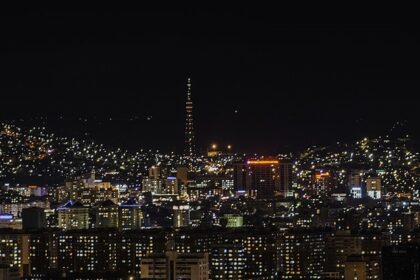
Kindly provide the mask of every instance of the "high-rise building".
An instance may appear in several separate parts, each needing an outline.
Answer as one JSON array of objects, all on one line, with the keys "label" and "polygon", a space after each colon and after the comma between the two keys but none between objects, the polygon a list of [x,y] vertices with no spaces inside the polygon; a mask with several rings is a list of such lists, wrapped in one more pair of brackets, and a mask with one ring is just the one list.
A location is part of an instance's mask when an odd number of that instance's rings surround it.
[{"label": "high-rise building", "polygon": [[58,238],[57,238],[59,230],[56,229],[52,230],[48,230],[32,232],[30,235],[30,241],[29,248],[31,268],[31,279],[52,279],[46,276],[52,271],[57,270],[58,248]]},{"label": "high-rise building", "polygon": [[173,208],[173,223],[174,227],[178,228],[179,227],[185,227],[189,225],[190,219],[190,210],[189,205],[174,205]]},{"label": "high-rise building", "polygon": [[[379,261],[376,256],[364,255],[350,255],[345,262],[344,277],[345,280],[358,280],[377,279],[381,279],[381,273]],[[397,278],[400,279],[411,279],[409,278]],[[388,277],[383,279],[389,279]]]},{"label": "high-rise building", "polygon": [[125,232],[123,237],[121,241],[122,245],[122,256],[117,259],[119,262],[118,267],[127,271],[131,274],[135,274],[139,275],[141,271],[141,260],[149,254],[152,253],[161,253],[165,252],[166,245],[167,241],[166,235],[162,229],[149,229],[143,230],[129,231]]},{"label": "high-rise building", "polygon": [[381,179],[382,178],[376,177],[366,178],[366,184],[367,196],[368,196],[374,199],[381,199],[382,192]]},{"label": "high-rise building", "polygon": [[357,236],[351,234],[350,230],[340,230],[327,237],[326,250],[326,265],[325,270],[331,273],[336,272],[340,277],[344,277],[344,272],[345,264],[348,256],[353,255],[361,254],[362,248],[361,239]]},{"label": "high-rise building", "polygon": [[238,228],[229,228],[211,227],[202,229],[182,228],[177,230],[174,237],[176,241],[176,248],[178,252],[193,253],[197,252],[204,253],[209,253],[210,263],[211,279],[257,279],[266,280],[273,279],[278,274],[279,268],[277,244],[278,234],[270,230],[259,230],[244,227]]},{"label": "high-rise building", "polygon": [[58,216],[58,223],[59,227],[65,230],[78,229],[87,229],[90,227],[89,218],[89,208],[82,205],[81,203],[70,200],[65,204],[57,208]]},{"label": "high-rise building", "polygon": [[95,228],[118,228],[119,216],[119,211],[118,207],[115,203],[110,200],[106,200],[106,201],[101,202],[94,206],[93,209],[95,220]]},{"label": "high-rise building", "polygon": [[363,259],[362,256],[358,255],[360,256],[350,256],[346,262],[345,261],[345,266],[344,279],[347,280],[366,280],[367,278],[366,263]]},{"label": "high-rise building", "polygon": [[236,279],[234,280],[244,279],[245,269],[245,264],[244,249],[242,245],[238,244],[227,243],[225,244],[220,244],[212,246],[211,251],[211,279]]},{"label": "high-rise building", "polygon": [[45,228],[47,227],[47,223],[45,209],[37,207],[31,207],[29,208],[24,208],[22,211],[22,228],[25,229],[40,229]]},{"label": "high-rise building", "polygon": [[163,182],[161,179],[145,178],[142,181],[142,191],[145,192],[150,192],[153,194],[162,194],[164,190],[163,187]]},{"label": "high-rise building", "polygon": [[289,161],[285,160],[281,160],[279,164],[280,182],[280,194],[284,197],[292,196],[292,192],[293,172],[293,164]]},{"label": "high-rise building", "polygon": [[176,177],[169,176],[171,177],[167,177],[165,181],[165,193],[168,194],[178,194],[179,192],[178,185],[178,181]]},{"label": "high-rise building", "polygon": [[[62,276],[64,274],[66,279],[90,279],[89,275],[95,274],[95,279],[99,278],[103,278],[102,274],[114,272],[117,270],[117,244],[121,239],[116,229],[93,229],[89,230],[78,230],[62,232],[56,235],[58,239],[58,251],[57,268]],[[117,277],[113,278],[111,274],[107,276],[111,279],[118,279]]]},{"label": "high-rise building", "polygon": [[359,170],[354,170],[349,174],[348,179],[348,183],[349,191],[352,197],[358,199],[362,198],[363,196],[363,186],[362,181],[363,171]]},{"label": "high-rise building", "polygon": [[154,165],[149,168],[149,178],[154,179],[159,179],[161,176],[161,170],[159,166]]},{"label": "high-rise building", "polygon": [[239,241],[243,247],[244,251],[245,264],[244,275],[244,279],[259,279],[264,280],[275,279],[274,276],[278,274],[279,268],[278,249],[276,245],[277,235],[269,230],[249,230],[246,229],[242,230],[236,230],[239,231],[231,236],[231,242]]},{"label": "high-rise building", "polygon": [[119,208],[119,221],[118,226],[120,230],[129,230],[138,229],[141,227],[142,221],[142,217],[141,204],[137,204],[134,200],[129,200],[128,202],[120,205]]},{"label": "high-rise building", "polygon": [[325,250],[326,248],[326,238],[331,234],[327,231],[312,229],[306,230],[290,230],[283,235],[280,243],[281,269],[284,279],[321,279],[322,276],[325,270],[326,254]]},{"label": "high-rise building", "polygon": [[44,212],[46,216],[46,227],[49,228],[54,228],[58,226],[58,215],[56,211],[56,209],[44,209]]},{"label": "high-rise building", "polygon": [[275,194],[280,193],[280,182],[279,165],[279,161],[275,159],[270,159],[266,160],[247,160],[247,167],[246,188],[248,195],[260,198],[273,198]]},{"label": "high-rise building", "polygon": [[246,190],[247,166],[244,162],[240,161],[241,162],[235,162],[233,165],[233,179],[234,191],[239,192],[244,191]]},{"label": "high-rise building", "polygon": [[188,172],[189,168],[186,166],[178,166],[177,169],[176,177],[182,185],[186,186],[188,183]]},{"label": "high-rise building", "polygon": [[208,253],[178,253],[174,251],[166,251],[165,253],[157,254],[150,254],[147,256],[142,258],[141,263],[141,275],[142,279],[165,280],[174,280],[178,279],[191,280],[209,280],[209,260]]},{"label": "high-rise building", "polygon": [[0,265],[4,265],[9,267],[11,269],[7,272],[13,274],[14,270],[18,272],[20,277],[25,277],[29,276],[30,272],[29,244],[29,235],[5,230],[7,231],[0,231]]},{"label": "high-rise building", "polygon": [[382,248],[386,245],[387,245],[388,241],[387,239],[381,232],[373,230],[374,231],[363,231],[365,232],[359,234],[361,241],[362,251],[362,255],[378,256],[379,257],[381,253]]},{"label": "high-rise building", "polygon": [[185,155],[191,157],[194,155],[195,151],[194,133],[193,112],[193,104],[191,90],[191,80],[192,79],[188,78],[187,83],[187,91],[186,110],[186,114],[185,135]]}]

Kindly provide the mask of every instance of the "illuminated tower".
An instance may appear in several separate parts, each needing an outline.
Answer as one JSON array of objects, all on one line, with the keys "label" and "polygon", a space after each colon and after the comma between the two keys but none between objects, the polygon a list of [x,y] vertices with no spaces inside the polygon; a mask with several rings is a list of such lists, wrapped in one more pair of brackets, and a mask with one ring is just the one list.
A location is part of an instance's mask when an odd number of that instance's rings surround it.
[{"label": "illuminated tower", "polygon": [[187,90],[186,111],[186,115],[185,136],[185,155],[191,157],[194,155],[194,137],[193,116],[193,104],[191,96],[191,80],[192,79],[188,78],[187,83]]}]

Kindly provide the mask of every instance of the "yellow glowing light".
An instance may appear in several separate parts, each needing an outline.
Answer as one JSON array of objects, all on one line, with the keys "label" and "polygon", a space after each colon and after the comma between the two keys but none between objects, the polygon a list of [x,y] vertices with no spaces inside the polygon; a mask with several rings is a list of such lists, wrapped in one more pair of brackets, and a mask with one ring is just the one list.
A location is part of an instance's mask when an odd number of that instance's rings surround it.
[{"label": "yellow glowing light", "polygon": [[322,172],[320,173],[315,175],[315,177],[318,181],[319,180],[323,178],[331,176],[330,175],[330,173],[328,172]]},{"label": "yellow glowing light", "polygon": [[279,164],[279,161],[275,160],[249,160],[248,159],[247,164],[252,165],[266,165],[275,164]]},{"label": "yellow glowing light", "polygon": [[230,145],[228,145],[227,148],[230,149],[233,147]]},{"label": "yellow glowing light", "polygon": [[216,144],[212,144],[211,148],[212,146],[212,149],[216,149],[217,147],[217,145]]}]

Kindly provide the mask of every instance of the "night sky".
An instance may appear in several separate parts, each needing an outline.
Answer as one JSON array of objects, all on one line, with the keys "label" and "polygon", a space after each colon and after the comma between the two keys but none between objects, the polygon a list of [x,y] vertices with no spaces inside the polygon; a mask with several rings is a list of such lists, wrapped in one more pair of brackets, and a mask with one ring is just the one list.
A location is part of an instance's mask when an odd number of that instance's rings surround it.
[{"label": "night sky", "polygon": [[404,25],[374,24],[292,24],[248,10],[226,13],[198,10],[172,11],[54,11],[42,10],[10,13],[1,17],[2,37],[0,56],[1,81],[0,85],[1,99],[0,120],[33,120],[39,117],[47,117],[47,126],[68,135],[85,133],[98,142],[132,149],[147,148],[158,148],[165,151],[183,151],[184,107],[187,77],[191,77],[194,104],[197,146],[203,149],[213,142],[233,145],[235,151],[272,153],[298,149],[310,145],[356,140],[361,137],[383,134],[397,121],[408,120],[408,128],[418,137],[419,107],[416,96],[419,92],[420,46],[418,30]]}]

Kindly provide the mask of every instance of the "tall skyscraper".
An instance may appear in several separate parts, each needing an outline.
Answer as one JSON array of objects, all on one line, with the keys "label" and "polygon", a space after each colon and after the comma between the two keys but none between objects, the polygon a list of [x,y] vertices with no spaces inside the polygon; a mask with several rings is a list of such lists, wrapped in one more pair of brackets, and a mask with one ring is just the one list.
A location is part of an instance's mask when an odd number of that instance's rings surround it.
[{"label": "tall skyscraper", "polygon": [[247,164],[241,161],[239,162],[235,162],[233,165],[233,170],[234,190],[237,191],[245,191],[246,187],[247,171]]},{"label": "tall skyscraper", "polygon": [[279,164],[280,180],[280,193],[283,197],[292,196],[291,192],[292,186],[293,172],[292,174],[293,164],[289,161],[285,160],[281,160]]},{"label": "tall skyscraper", "polygon": [[186,110],[186,114],[185,135],[185,155],[190,157],[194,155],[195,146],[194,145],[194,136],[193,115],[193,104],[191,94],[191,80],[192,79],[188,78],[187,83],[187,91]]},{"label": "tall skyscraper", "polygon": [[254,159],[247,161],[247,167],[246,188],[248,195],[257,197],[258,199],[273,198],[275,194],[280,192],[280,185],[279,162],[277,159],[273,159],[263,160]]}]

